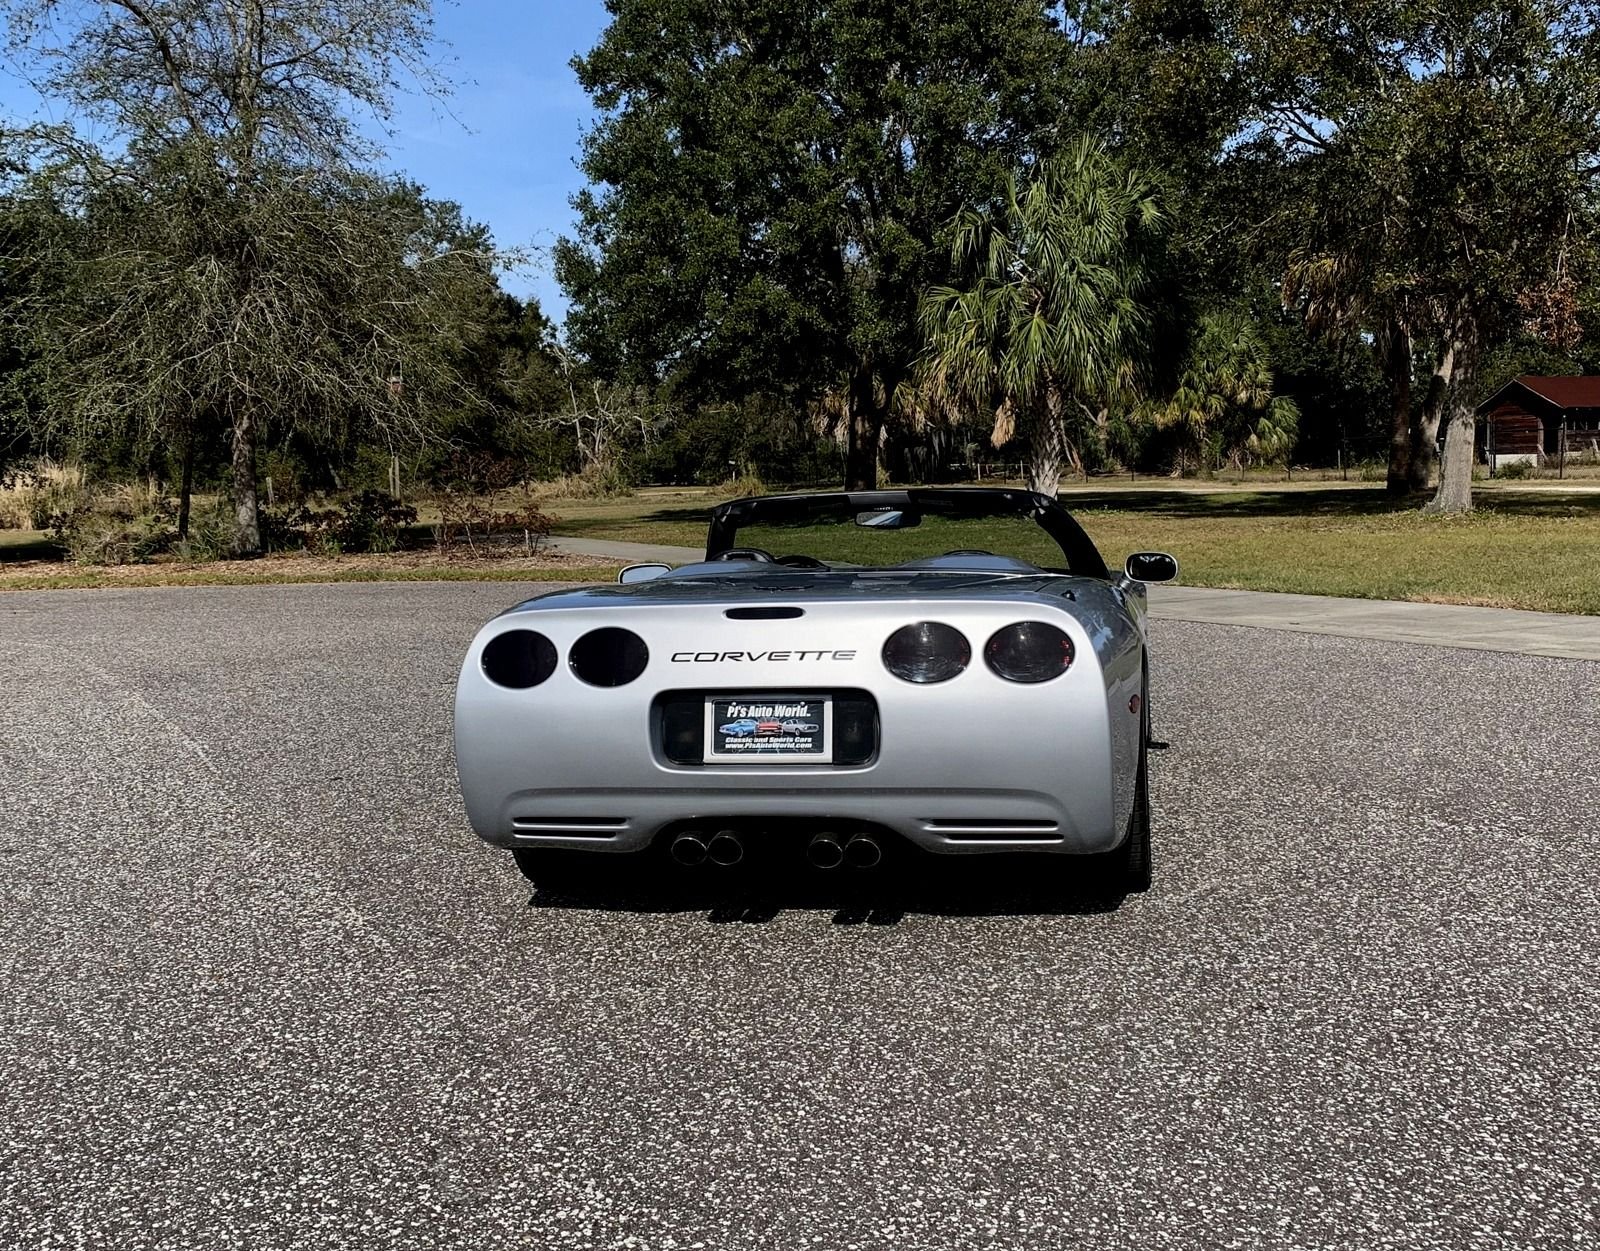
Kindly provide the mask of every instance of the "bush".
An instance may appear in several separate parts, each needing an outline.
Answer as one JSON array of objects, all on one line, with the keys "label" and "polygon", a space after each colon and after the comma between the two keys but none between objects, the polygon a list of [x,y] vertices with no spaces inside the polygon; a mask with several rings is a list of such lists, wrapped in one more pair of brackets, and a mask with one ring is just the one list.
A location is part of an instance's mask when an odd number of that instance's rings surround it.
[{"label": "bush", "polygon": [[40,482],[37,472],[32,469],[13,469],[0,477],[0,529],[33,529],[33,499]]},{"label": "bush", "polygon": [[397,549],[404,527],[417,522],[417,511],[382,491],[364,490],[340,506],[321,508],[305,505],[283,511],[269,510],[264,514],[263,541],[270,550],[283,550],[302,547],[316,555],[333,556],[343,553],[387,553]]},{"label": "bush", "polygon": [[1535,466],[1528,461],[1518,461],[1501,466],[1494,471],[1497,478],[1504,480],[1518,480],[1525,479],[1535,476]]},{"label": "bush", "polygon": [[60,530],[58,523],[92,507],[93,498],[85,483],[81,470],[42,461],[30,467],[12,469],[0,478],[0,528],[44,530]]},{"label": "bush", "polygon": [[478,542],[494,543],[503,547],[506,540],[521,540],[527,554],[532,555],[553,527],[554,519],[542,511],[531,494],[524,494],[512,508],[497,509],[492,501],[478,496],[446,492],[439,497],[438,504],[441,520],[435,528],[436,543],[442,553],[459,552],[463,547],[476,554]]},{"label": "bush", "polygon": [[[191,513],[188,537],[176,541],[171,549],[174,554],[186,561],[207,562],[222,560],[231,554],[235,531],[235,518],[232,506],[224,502],[218,502],[208,507],[194,509]],[[268,513],[263,509],[261,517],[264,538],[268,528]]]},{"label": "bush", "polygon": [[628,494],[632,488],[620,467],[612,463],[591,465],[578,474],[570,474],[536,485],[535,489],[541,498],[571,500],[612,498]]},{"label": "bush", "polygon": [[720,483],[719,492],[730,499],[769,494],[771,490],[758,473],[746,472]]},{"label": "bush", "polygon": [[381,491],[369,489],[361,492],[345,505],[345,517],[339,539],[347,551],[387,553],[396,550],[404,527],[417,523],[418,515],[416,509]]},{"label": "bush", "polygon": [[114,487],[96,501],[82,487],[74,498],[57,492],[56,503],[64,509],[52,514],[49,527],[62,544],[70,560],[78,564],[111,565],[143,563],[168,550],[176,539],[176,509],[173,503],[149,486],[135,484]]}]

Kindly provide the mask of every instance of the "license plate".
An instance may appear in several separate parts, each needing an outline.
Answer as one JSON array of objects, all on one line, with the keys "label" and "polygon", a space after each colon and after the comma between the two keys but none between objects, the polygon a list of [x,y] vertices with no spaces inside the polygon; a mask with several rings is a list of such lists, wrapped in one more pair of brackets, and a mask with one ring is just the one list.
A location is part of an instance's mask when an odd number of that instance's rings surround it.
[{"label": "license plate", "polygon": [[705,706],[706,745],[705,758],[706,763],[832,763],[832,704],[829,698],[708,697]]}]

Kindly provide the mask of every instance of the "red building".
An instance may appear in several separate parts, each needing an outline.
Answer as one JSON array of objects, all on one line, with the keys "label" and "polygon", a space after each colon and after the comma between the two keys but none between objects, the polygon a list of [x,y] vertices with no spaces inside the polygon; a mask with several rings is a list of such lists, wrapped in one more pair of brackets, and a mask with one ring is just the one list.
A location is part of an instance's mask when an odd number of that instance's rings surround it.
[{"label": "red building", "polygon": [[1542,464],[1578,454],[1600,450],[1600,375],[1553,377],[1523,375],[1501,387],[1479,406],[1479,450],[1494,469],[1510,463]]}]

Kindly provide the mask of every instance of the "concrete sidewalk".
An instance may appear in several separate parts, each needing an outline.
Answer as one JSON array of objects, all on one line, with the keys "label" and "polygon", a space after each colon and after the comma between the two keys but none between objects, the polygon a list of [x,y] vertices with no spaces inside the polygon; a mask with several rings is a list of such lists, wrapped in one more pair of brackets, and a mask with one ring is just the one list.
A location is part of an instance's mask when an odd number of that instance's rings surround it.
[{"label": "concrete sidewalk", "polygon": [[[1152,616],[1159,619],[1264,628],[1347,637],[1600,661],[1600,616],[1569,615],[1477,607],[1202,588],[1178,585],[1150,587]],[[677,565],[701,559],[702,548],[570,538],[552,538],[554,550],[577,555],[638,563],[656,561]]]},{"label": "concrete sidewalk", "polygon": [[1201,588],[1178,585],[1159,585],[1150,587],[1152,616],[1161,619],[1256,627],[1317,634],[1600,661],[1600,616],[1570,615],[1479,607]]},{"label": "concrete sidewalk", "polygon": [[558,553],[637,563],[657,562],[680,565],[700,560],[704,555],[704,548],[553,536],[546,541],[550,549]]}]

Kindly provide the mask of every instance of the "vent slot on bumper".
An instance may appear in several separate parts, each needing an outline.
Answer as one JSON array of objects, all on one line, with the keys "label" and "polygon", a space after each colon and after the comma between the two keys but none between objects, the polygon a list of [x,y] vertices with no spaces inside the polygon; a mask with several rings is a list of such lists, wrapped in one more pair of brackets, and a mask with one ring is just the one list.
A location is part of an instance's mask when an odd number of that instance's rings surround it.
[{"label": "vent slot on bumper", "polygon": [[833,707],[833,766],[858,767],[871,763],[877,757],[879,737],[878,705],[869,692],[855,689],[785,688],[781,691],[718,688],[666,692],[657,697],[653,710],[655,735],[661,755],[672,765],[704,767],[706,699],[715,696],[731,696],[809,698],[830,697]]},{"label": "vent slot on bumper", "polygon": [[630,818],[620,817],[588,818],[531,817],[513,819],[512,826],[514,835],[532,837],[559,837],[569,839],[585,839],[606,840],[613,839],[626,830]]},{"label": "vent slot on bumper", "polygon": [[925,830],[938,835],[949,842],[1028,842],[1051,843],[1061,842],[1063,837],[1057,822],[1049,820],[935,819],[923,819],[921,823]]}]

